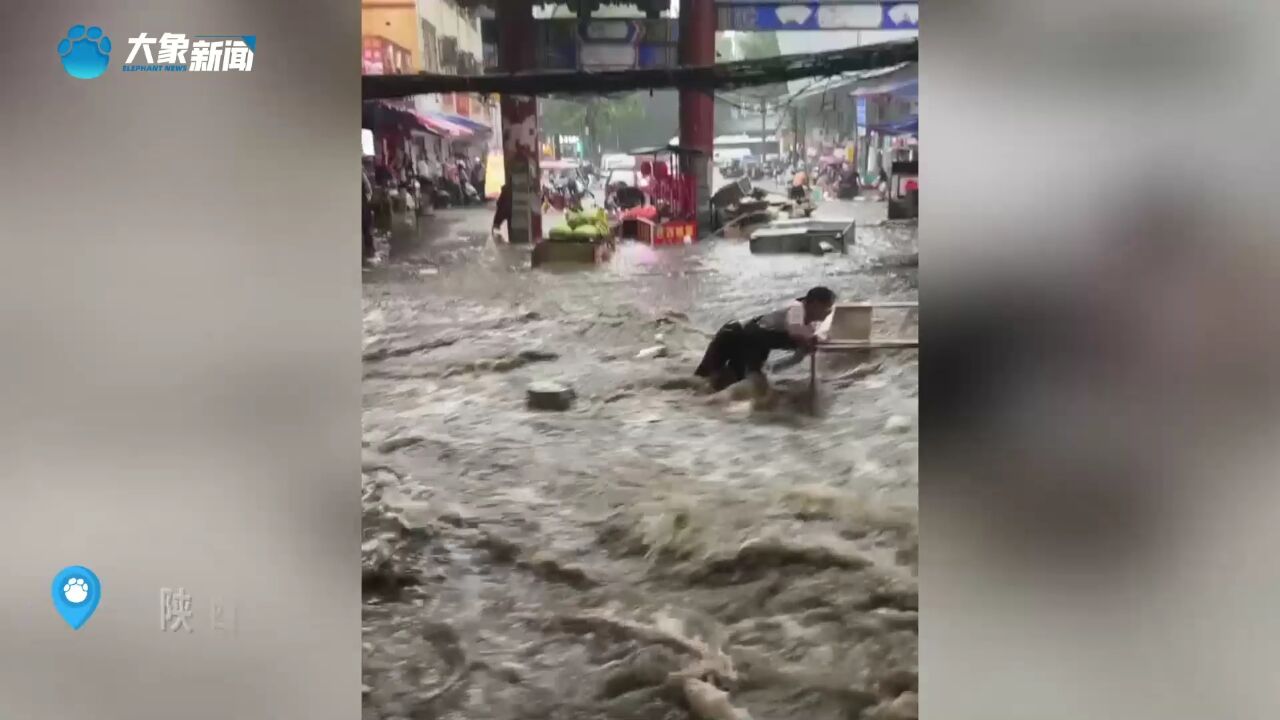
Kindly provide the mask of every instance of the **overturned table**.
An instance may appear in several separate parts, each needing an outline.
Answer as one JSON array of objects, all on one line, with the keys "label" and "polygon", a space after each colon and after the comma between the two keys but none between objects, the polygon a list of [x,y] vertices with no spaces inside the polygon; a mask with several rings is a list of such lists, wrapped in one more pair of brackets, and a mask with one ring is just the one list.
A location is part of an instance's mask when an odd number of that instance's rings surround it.
[{"label": "overturned table", "polygon": [[906,310],[909,315],[918,311],[918,302],[880,302],[876,303],[840,303],[835,305],[827,323],[826,340],[820,343],[810,357],[809,399],[811,412],[816,412],[818,391],[818,354],[823,353],[848,353],[879,349],[905,349],[919,347],[919,338],[872,338],[875,310]]}]

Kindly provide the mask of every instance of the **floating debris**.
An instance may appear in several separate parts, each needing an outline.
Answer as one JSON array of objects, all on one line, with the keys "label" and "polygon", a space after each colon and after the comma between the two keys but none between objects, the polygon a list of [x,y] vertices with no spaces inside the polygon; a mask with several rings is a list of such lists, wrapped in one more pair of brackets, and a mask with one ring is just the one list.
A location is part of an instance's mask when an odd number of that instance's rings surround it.
[{"label": "floating debris", "polygon": [[527,404],[530,409],[553,411],[564,411],[570,409],[575,398],[574,390],[567,386],[552,382],[543,381],[531,384],[527,389]]}]

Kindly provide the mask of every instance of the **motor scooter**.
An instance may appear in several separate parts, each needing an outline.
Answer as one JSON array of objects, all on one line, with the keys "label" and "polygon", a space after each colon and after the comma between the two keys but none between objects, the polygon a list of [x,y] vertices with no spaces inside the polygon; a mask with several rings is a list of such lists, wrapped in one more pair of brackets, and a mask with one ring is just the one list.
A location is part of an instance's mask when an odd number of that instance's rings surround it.
[{"label": "motor scooter", "polygon": [[593,196],[581,181],[570,178],[560,183],[554,179],[543,185],[542,196],[544,209],[553,209],[558,212],[570,211],[577,212],[582,211],[584,197]]},{"label": "motor scooter", "polygon": [[472,184],[462,180],[461,185],[464,201],[464,205],[477,204],[483,201],[480,194]]},{"label": "motor scooter", "polygon": [[860,192],[860,185],[856,174],[852,173],[848,173],[839,178],[835,186],[835,198],[842,200],[849,200],[858,196]]}]

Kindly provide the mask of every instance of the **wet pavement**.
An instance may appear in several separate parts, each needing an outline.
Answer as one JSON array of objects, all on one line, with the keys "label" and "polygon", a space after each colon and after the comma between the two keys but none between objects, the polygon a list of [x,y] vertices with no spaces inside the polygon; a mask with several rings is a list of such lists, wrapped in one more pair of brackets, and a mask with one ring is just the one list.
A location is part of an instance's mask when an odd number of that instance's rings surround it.
[{"label": "wet pavement", "polygon": [[[807,363],[773,377],[775,393],[763,403],[736,394],[701,395],[690,377],[711,334],[720,324],[773,308],[816,284],[827,284],[848,300],[916,300],[914,226],[885,223],[881,203],[829,203],[818,214],[859,217],[858,244],[845,256],[753,256],[743,242],[723,240],[661,250],[625,243],[607,266],[531,271],[528,248],[493,243],[488,236],[492,208],[442,210],[417,233],[402,233],[392,245],[390,263],[364,273],[365,719],[438,718],[473,720],[611,718],[646,720],[741,717],[818,720],[915,717],[916,611],[917,360],[913,351],[824,360],[820,413],[807,412]],[[576,394],[571,408],[561,412],[527,410],[525,388],[538,380],[561,383]],[[885,335],[915,335],[913,318],[886,313]]]}]

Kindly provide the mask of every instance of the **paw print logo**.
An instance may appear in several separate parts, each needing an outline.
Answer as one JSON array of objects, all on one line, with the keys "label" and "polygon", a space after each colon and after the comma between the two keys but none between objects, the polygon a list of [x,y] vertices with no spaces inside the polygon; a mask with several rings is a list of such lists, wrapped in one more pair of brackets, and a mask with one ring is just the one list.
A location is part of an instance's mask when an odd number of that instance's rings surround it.
[{"label": "paw print logo", "polygon": [[108,67],[112,43],[98,26],[73,25],[68,31],[66,37],[59,42],[57,49],[64,69],[70,76],[80,79],[91,79],[102,75]]},{"label": "paw print logo", "polygon": [[69,579],[63,588],[63,594],[67,601],[73,604],[78,604],[82,603],[87,599],[89,592],[88,586],[84,579],[75,577]]}]

